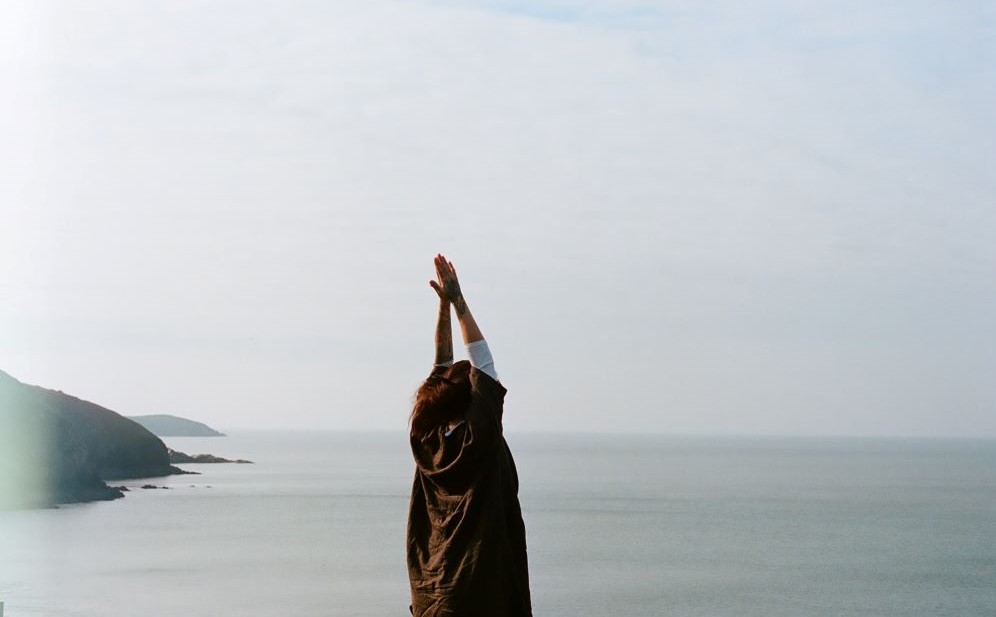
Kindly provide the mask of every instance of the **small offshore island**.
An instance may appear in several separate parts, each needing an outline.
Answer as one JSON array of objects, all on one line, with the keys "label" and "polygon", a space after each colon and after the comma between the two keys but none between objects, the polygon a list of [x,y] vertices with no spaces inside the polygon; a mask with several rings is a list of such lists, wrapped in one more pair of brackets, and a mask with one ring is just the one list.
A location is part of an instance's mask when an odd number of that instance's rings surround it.
[{"label": "small offshore island", "polygon": [[[94,403],[57,391],[23,383],[0,370],[0,509],[52,507],[61,504],[122,498],[126,489],[108,485],[107,481],[196,473],[177,468],[174,464],[193,463],[250,462],[242,460],[232,461],[210,455],[191,456],[169,449],[158,436],[140,423]],[[221,434],[197,422],[176,418],[182,424],[205,428],[216,436]]]}]

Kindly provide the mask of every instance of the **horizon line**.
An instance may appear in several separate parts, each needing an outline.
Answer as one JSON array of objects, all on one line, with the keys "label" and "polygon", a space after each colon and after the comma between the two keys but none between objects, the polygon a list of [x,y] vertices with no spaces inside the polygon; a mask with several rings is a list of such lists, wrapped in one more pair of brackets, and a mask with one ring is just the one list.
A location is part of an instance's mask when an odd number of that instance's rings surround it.
[{"label": "horizon line", "polygon": [[[540,429],[516,429],[504,431],[514,435],[553,435],[643,437],[706,438],[811,439],[870,439],[995,441],[996,434],[941,434],[937,435],[909,434],[857,433],[853,434],[837,433],[791,433],[703,432],[631,431],[563,430]],[[319,432],[352,434],[365,433],[405,433],[404,429],[324,427],[312,426],[286,427],[247,427],[225,426],[216,427],[212,427],[227,435],[232,432],[283,432],[287,433],[304,432]]]}]

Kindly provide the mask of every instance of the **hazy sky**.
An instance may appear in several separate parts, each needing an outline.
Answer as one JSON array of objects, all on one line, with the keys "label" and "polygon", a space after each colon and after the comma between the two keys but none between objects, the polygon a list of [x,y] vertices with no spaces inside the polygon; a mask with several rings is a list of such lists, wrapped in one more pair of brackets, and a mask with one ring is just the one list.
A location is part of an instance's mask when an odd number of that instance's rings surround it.
[{"label": "hazy sky", "polygon": [[507,387],[506,429],[702,433],[996,435],[996,11],[992,2],[851,1],[579,2],[394,1],[325,2],[5,0],[0,9],[0,368],[27,382],[63,390],[127,414],[174,413],[222,427],[404,428],[412,394],[432,362],[436,296],[427,285],[436,251],[452,257]]}]

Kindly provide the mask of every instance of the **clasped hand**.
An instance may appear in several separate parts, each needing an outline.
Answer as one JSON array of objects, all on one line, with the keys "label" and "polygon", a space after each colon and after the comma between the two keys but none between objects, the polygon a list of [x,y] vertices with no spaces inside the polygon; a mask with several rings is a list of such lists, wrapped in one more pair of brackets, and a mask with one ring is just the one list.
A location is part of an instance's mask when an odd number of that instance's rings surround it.
[{"label": "clasped hand", "polygon": [[456,303],[461,296],[461,291],[456,271],[452,263],[448,261],[442,254],[437,254],[434,260],[437,276],[436,280],[430,280],[429,285],[435,290],[441,301],[452,303]]}]

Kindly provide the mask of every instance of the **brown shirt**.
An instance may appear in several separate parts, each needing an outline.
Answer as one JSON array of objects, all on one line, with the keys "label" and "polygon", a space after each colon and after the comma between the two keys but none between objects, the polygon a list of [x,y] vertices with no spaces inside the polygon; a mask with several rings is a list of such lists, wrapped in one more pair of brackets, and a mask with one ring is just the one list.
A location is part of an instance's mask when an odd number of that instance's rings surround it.
[{"label": "brown shirt", "polygon": [[412,601],[412,613],[417,617],[510,617],[531,616],[525,535],[518,497],[518,479],[513,459],[502,434],[502,416],[505,387],[478,369],[472,367],[470,375],[472,398],[463,423],[452,429],[441,427],[423,437],[411,437],[411,445],[416,465],[407,530],[407,555]]}]

